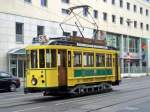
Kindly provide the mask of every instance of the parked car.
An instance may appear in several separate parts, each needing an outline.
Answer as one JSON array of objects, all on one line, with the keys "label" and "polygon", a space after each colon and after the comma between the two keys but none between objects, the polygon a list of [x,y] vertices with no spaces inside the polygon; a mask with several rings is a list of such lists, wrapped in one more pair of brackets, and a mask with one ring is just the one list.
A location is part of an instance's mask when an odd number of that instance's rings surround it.
[{"label": "parked car", "polygon": [[0,90],[7,90],[12,92],[16,91],[16,89],[20,87],[20,82],[19,78],[17,78],[11,74],[9,73],[0,71]]}]

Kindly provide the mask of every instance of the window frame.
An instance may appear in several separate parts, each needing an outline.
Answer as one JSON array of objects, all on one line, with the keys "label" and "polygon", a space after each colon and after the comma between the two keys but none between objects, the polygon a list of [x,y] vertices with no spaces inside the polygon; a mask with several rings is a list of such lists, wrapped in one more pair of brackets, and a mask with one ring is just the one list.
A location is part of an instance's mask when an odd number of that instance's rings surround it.
[{"label": "window frame", "polygon": [[[82,63],[83,58],[82,60],[83,54],[82,56],[82,51],[74,51],[73,54],[73,67],[82,67],[83,61]],[[75,59],[76,54],[77,55],[79,56],[79,61],[78,59],[79,63],[75,63],[77,64],[74,63],[78,61]],[[78,58],[78,57],[77,56],[77,58]]]},{"label": "window frame", "polygon": [[16,43],[24,43],[24,23],[18,22],[17,22],[15,24],[15,31],[16,39]]},{"label": "window frame", "polygon": [[[95,57],[96,56],[96,67],[105,67],[105,63],[106,63],[105,54],[104,53],[96,53]],[[102,63],[99,62],[100,60],[99,60],[101,58],[103,62]],[[104,56],[104,57],[103,56]],[[104,60],[103,59],[104,59]],[[99,63],[98,63],[99,62]]]},{"label": "window frame", "polygon": [[92,52],[83,52],[83,58],[84,62],[83,60],[83,66],[86,67],[94,67],[94,53]]}]

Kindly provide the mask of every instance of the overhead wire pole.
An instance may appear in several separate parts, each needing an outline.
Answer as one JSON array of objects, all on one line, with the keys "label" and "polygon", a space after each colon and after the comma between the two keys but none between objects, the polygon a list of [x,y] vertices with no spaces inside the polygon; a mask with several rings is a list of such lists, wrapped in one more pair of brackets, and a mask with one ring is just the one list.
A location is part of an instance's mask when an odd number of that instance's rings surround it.
[{"label": "overhead wire pole", "polygon": [[[77,17],[77,16],[73,11],[73,13],[79,24],[83,29],[84,32],[84,28]],[[81,34],[81,35],[84,39],[84,36],[80,28],[77,23],[76,21],[75,23],[78,29]]]},{"label": "overhead wire pole", "polygon": [[[64,19],[63,22],[62,22],[59,24],[62,31],[64,32],[64,30],[62,26],[62,24],[63,24],[75,17],[76,21],[75,20],[75,25],[79,31],[82,37],[84,38],[83,32],[84,30],[84,28],[81,23],[79,19],[80,18],[89,23],[93,25],[95,30],[94,34],[93,34],[92,38],[93,42],[92,40],[93,46],[95,41],[94,40],[94,35],[98,33],[98,26],[96,22],[92,16],[89,10],[91,9],[89,8],[93,9],[93,8],[87,5],[78,5],[80,6],[75,6],[71,7],[67,10],[69,10],[69,15],[73,14],[73,16],[67,19]],[[87,9],[87,13],[90,15],[90,19],[94,22],[92,22],[88,19],[80,15],[80,13],[83,11],[81,11],[78,13],[74,10],[79,9],[83,9],[86,8]],[[81,32],[81,27],[83,29]]]},{"label": "overhead wire pole", "polygon": [[[64,18],[63,23],[62,21],[59,25],[62,31],[64,32],[64,30],[62,26],[62,24],[66,23],[66,21],[68,21],[75,17],[75,15],[73,15],[73,16],[65,20]],[[77,14],[79,14],[83,11],[81,11]],[[71,15],[71,12],[70,13]]]}]

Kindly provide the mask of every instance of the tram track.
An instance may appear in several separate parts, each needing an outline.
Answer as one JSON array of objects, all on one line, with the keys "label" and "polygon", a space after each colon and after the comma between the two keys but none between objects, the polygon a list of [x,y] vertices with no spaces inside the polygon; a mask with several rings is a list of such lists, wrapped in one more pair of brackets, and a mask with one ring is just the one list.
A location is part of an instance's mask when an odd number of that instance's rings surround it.
[{"label": "tram track", "polygon": [[101,108],[92,109],[84,112],[92,112],[97,111],[111,107],[122,104],[127,103],[133,101],[139,100],[147,97],[150,97],[150,95],[146,95],[141,97],[138,98],[138,97],[127,100],[118,102],[117,103],[113,103],[109,105],[100,107]]},{"label": "tram track", "polygon": [[[35,97],[31,98],[33,97],[23,97],[20,99],[18,98],[17,100],[13,101],[8,100],[8,102],[4,102],[0,103],[0,108],[10,108],[16,106],[22,106],[34,104],[41,104],[49,102],[53,103],[52,104],[57,106],[71,103],[78,102],[85,102],[94,100],[98,99],[103,101],[105,99],[103,98],[115,96],[116,94],[118,95],[122,95],[130,93],[135,92],[146,90],[149,90],[150,88],[150,87],[141,87],[143,88],[139,88],[126,91],[125,90],[123,91],[114,90],[114,91],[108,93],[100,94],[100,96],[97,95],[99,94],[93,95],[92,95],[81,97],[69,98],[53,97],[43,97],[39,98],[39,96]],[[129,101],[137,99],[138,98],[133,99],[129,100],[116,103],[106,106],[98,108],[95,110],[86,111],[89,112],[96,111],[98,109],[102,109],[113,106],[117,105],[121,103],[129,102]],[[60,100],[64,100],[62,101],[60,103]],[[150,96],[150,95],[147,95],[147,97]],[[90,101],[89,103],[91,103]]]}]

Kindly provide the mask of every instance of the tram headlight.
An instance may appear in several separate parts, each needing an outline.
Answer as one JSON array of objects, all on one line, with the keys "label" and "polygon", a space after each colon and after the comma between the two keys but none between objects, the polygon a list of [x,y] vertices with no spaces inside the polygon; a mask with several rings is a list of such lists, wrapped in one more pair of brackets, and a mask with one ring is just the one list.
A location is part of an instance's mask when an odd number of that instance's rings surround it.
[{"label": "tram headlight", "polygon": [[36,85],[37,83],[37,79],[36,78],[32,78],[32,82],[31,80],[32,84],[32,85]]}]

